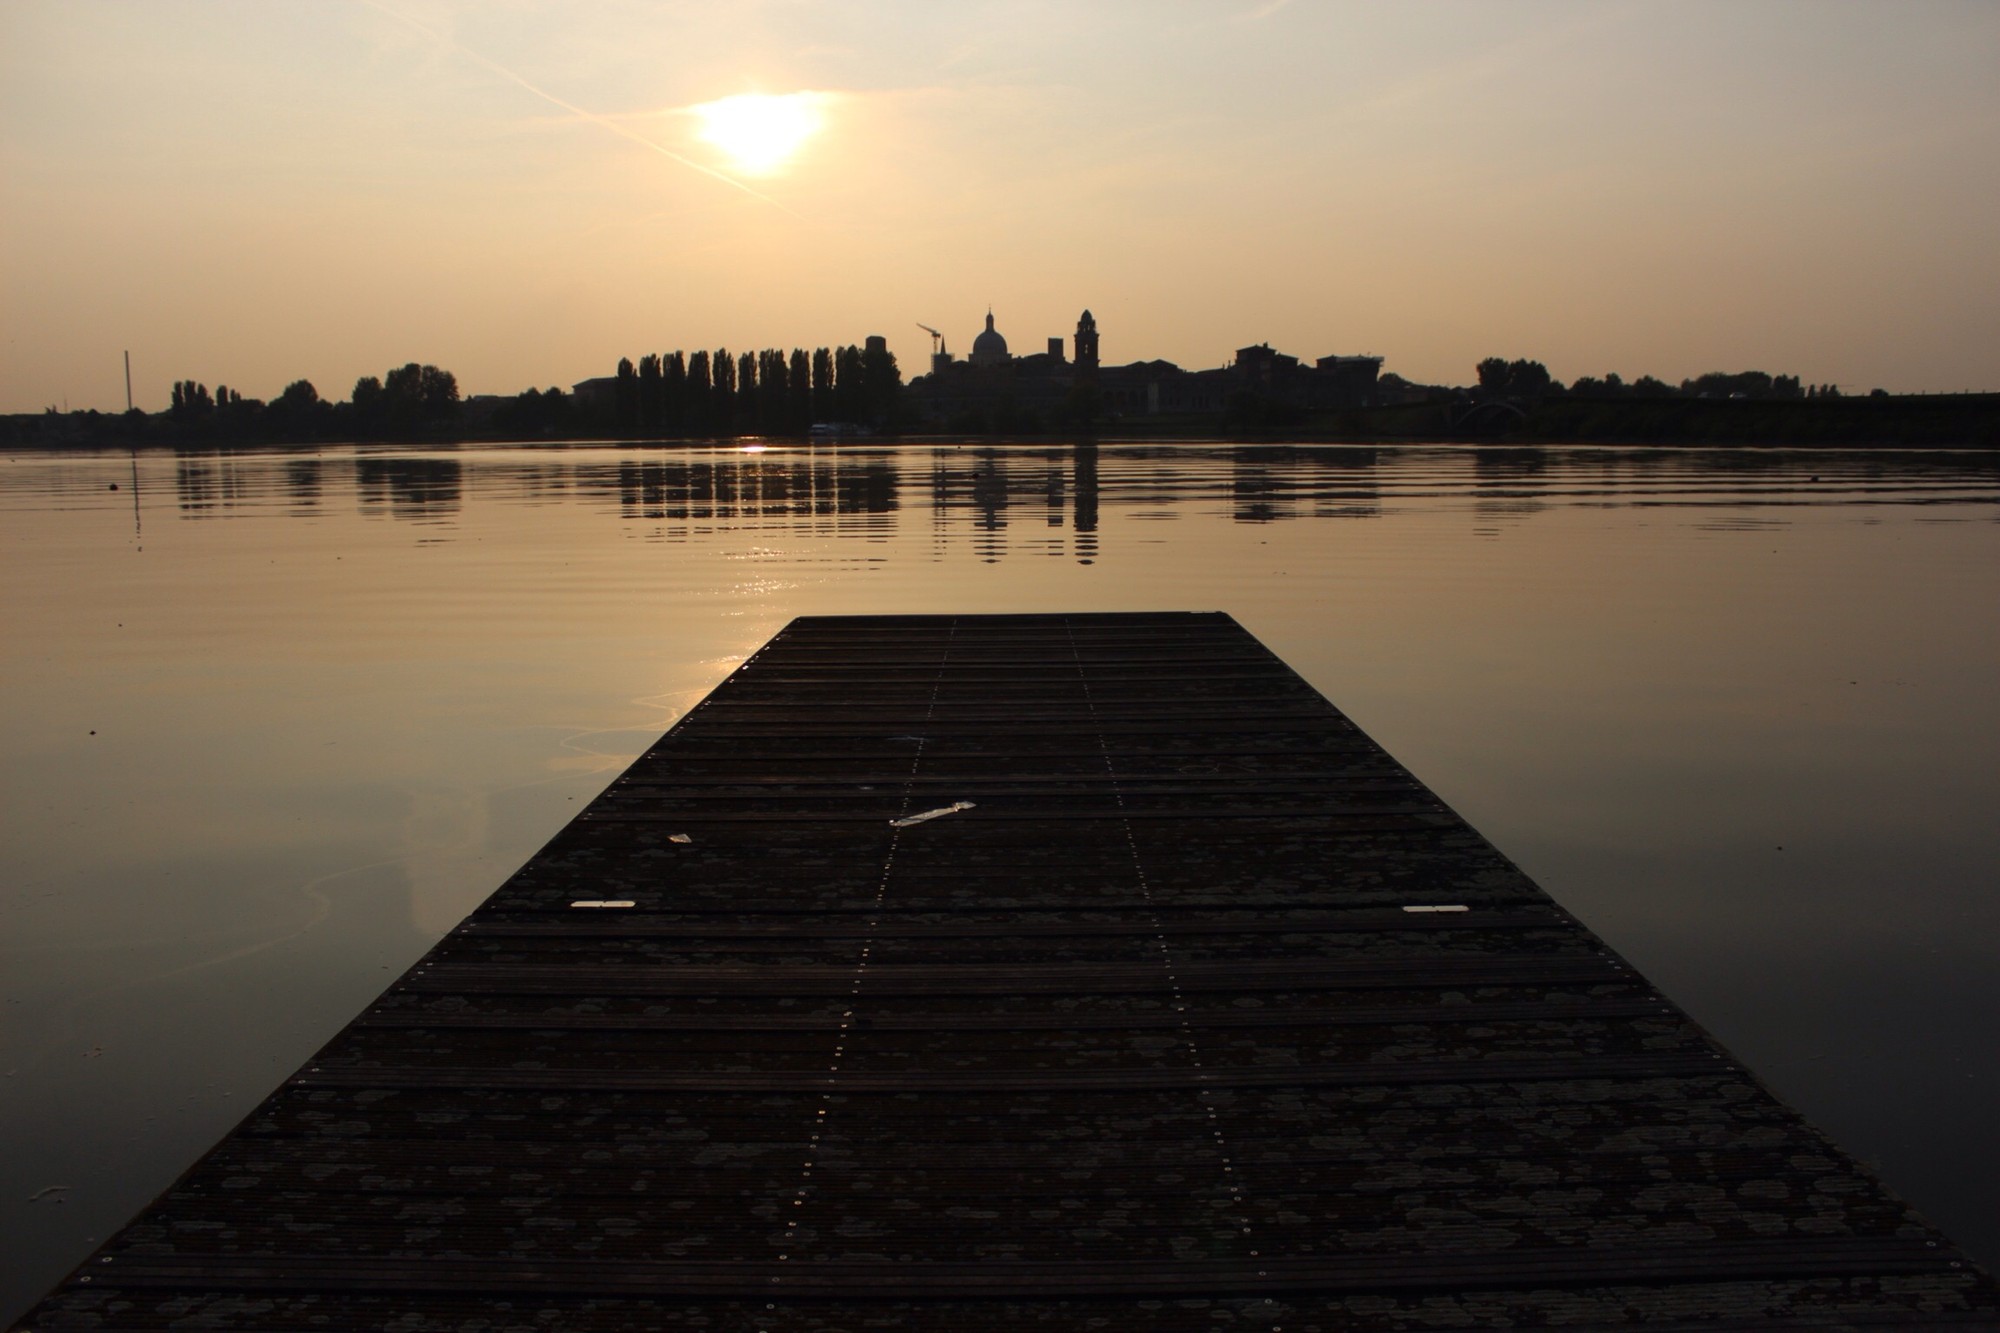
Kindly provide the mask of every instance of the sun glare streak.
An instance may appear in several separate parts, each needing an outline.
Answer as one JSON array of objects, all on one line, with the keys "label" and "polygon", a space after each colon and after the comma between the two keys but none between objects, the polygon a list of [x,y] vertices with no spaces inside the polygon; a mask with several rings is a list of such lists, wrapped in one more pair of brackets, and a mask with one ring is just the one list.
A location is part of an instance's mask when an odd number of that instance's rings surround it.
[{"label": "sun glare streak", "polygon": [[803,91],[780,95],[743,94],[693,106],[688,109],[700,121],[697,137],[719,149],[737,170],[751,176],[771,175],[783,167],[823,126],[823,94]]},{"label": "sun glare streak", "polygon": [[537,97],[677,163],[715,179],[788,213],[783,205],[727,174],[676,153],[610,118],[589,111],[540,88],[521,75],[415,20],[379,0],[357,0],[362,4],[400,22]]}]

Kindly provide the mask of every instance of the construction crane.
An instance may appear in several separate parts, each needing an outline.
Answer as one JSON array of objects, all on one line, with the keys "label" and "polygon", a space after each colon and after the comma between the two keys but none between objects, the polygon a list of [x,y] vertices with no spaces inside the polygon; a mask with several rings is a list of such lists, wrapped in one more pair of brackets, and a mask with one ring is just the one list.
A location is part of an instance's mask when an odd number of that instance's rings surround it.
[{"label": "construction crane", "polygon": [[943,336],[941,332],[917,321],[917,327],[924,330],[930,335],[932,342],[932,350],[931,363],[934,369],[939,362],[944,346]]}]

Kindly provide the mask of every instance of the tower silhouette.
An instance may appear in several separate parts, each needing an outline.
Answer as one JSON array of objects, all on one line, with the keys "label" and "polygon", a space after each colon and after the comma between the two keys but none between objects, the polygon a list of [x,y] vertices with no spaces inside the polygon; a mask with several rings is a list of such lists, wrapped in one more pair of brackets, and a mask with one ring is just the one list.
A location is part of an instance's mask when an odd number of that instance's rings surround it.
[{"label": "tower silhouette", "polygon": [[1094,317],[1087,308],[1078,321],[1075,337],[1075,361],[1078,373],[1084,376],[1094,376],[1098,367],[1099,357],[1098,334]]}]

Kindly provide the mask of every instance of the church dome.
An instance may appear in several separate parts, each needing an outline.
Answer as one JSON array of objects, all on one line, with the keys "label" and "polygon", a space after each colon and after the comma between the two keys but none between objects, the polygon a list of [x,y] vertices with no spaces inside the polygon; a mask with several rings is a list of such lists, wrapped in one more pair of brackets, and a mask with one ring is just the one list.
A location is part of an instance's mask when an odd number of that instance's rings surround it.
[{"label": "church dome", "polygon": [[985,330],[974,339],[970,359],[971,363],[977,365],[1001,363],[1010,359],[1006,339],[994,328],[994,318],[990,311],[986,317]]}]

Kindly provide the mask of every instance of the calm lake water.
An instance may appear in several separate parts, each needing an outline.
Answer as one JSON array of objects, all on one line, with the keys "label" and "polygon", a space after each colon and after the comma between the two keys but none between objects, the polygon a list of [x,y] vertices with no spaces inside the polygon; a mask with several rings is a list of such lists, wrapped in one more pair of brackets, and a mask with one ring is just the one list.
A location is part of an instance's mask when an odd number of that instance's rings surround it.
[{"label": "calm lake water", "polygon": [[2000,1254],[2000,455],[1117,445],[1097,447],[561,447],[42,455],[0,459],[0,736],[5,817],[0,833],[0,1320],[16,1313],[210,1145],[765,638],[798,613],[1222,609],[1239,619],[1831,1134],[1979,1257]]}]

